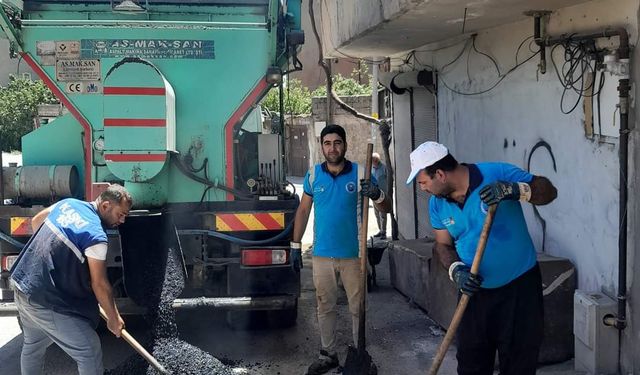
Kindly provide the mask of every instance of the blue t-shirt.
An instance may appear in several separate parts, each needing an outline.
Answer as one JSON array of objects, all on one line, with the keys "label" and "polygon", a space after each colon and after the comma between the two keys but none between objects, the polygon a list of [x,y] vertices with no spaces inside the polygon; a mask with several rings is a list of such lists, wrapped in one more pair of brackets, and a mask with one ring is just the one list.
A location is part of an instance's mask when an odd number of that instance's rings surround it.
[{"label": "blue t-shirt", "polygon": [[[513,165],[505,163],[481,163],[474,165],[468,165],[470,174],[470,191],[462,208],[457,202],[434,196],[430,198],[430,218],[432,227],[437,230],[446,229],[452,236],[458,256],[466,264],[471,266],[488,209],[487,205],[480,199],[479,192],[484,186],[496,181],[519,182],[529,183],[533,179],[533,175]],[[501,202],[496,212],[480,267],[479,273],[483,278],[482,288],[496,288],[507,284],[533,267],[536,262],[536,252],[527,227],[520,202],[507,200]]]},{"label": "blue t-shirt", "polygon": [[[326,162],[314,166],[313,187],[310,183],[310,172],[306,174],[303,187],[304,193],[312,197],[314,206],[314,236],[313,255],[322,257],[343,258],[354,258],[359,256],[358,227],[359,201],[358,186],[358,164],[346,160],[343,170],[336,176],[330,173],[326,166]],[[375,179],[372,175],[371,182],[376,185]]]},{"label": "blue t-shirt", "polygon": [[33,302],[63,314],[76,315],[87,319],[96,325],[99,319],[96,299],[91,287],[90,276],[85,251],[96,244],[107,243],[107,237],[96,209],[92,203],[73,199],[65,199],[55,205],[42,225],[25,246],[11,271],[11,278],[19,290],[30,298]]}]

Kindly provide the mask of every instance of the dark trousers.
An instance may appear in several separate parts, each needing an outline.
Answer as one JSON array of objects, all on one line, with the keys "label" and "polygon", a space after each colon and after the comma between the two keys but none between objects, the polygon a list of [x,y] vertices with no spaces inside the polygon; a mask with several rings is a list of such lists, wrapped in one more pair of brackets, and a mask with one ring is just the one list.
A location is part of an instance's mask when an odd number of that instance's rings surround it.
[{"label": "dark trousers", "polygon": [[457,332],[458,375],[493,375],[496,351],[498,352],[500,375],[522,375],[535,374],[538,356],[543,334],[543,308],[541,276],[538,264],[504,287],[493,289],[483,289],[471,297]]}]

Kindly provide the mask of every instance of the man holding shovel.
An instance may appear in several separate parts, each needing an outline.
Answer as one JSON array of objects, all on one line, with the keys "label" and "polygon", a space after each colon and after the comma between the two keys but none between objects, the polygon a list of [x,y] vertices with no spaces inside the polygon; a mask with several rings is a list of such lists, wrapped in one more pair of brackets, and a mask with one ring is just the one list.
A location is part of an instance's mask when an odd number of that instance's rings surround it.
[{"label": "man holding shovel", "polygon": [[21,356],[21,371],[23,375],[43,374],[44,354],[48,346],[55,343],[77,362],[79,375],[103,375],[101,343],[95,330],[99,320],[98,302],[104,310],[109,330],[120,338],[124,323],[117,310],[107,275],[106,259],[107,253],[107,237],[104,228],[114,228],[123,223],[132,205],[132,197],[121,185],[110,185],[94,202],[86,202],[75,199],[64,199],[40,212],[31,220],[34,234],[24,247],[12,269],[11,279],[15,292],[15,298],[23,329],[24,341]]},{"label": "man holding shovel", "polygon": [[[421,190],[430,192],[430,220],[436,236],[435,251],[461,293],[471,296],[459,326],[457,346],[458,375],[493,375],[496,350],[499,356],[501,375],[524,375],[535,374],[538,355],[543,333],[542,283],[534,246],[529,234],[520,201],[542,206],[551,202],[557,197],[557,190],[547,178],[533,175],[510,164],[498,163],[459,164],[443,145],[435,142],[425,142],[410,154],[411,170],[407,185],[415,179]],[[499,204],[488,239],[478,275],[471,274],[470,270],[489,205]]]},{"label": "man holding shovel", "polygon": [[301,240],[305,230],[312,207],[315,203],[314,220],[313,268],[313,279],[316,290],[318,320],[322,347],[318,359],[310,365],[307,375],[323,374],[340,365],[336,350],[335,328],[336,324],[336,305],[338,294],[337,276],[339,275],[347,295],[352,321],[354,343],[357,343],[360,302],[364,292],[360,269],[358,235],[358,191],[371,199],[379,210],[388,212],[392,203],[377,186],[375,181],[363,180],[364,168],[344,158],[347,150],[346,133],[340,125],[329,125],[322,130],[320,140],[325,162],[314,166],[306,175],[304,183],[304,193],[296,213],[291,251],[293,261],[300,258]]}]

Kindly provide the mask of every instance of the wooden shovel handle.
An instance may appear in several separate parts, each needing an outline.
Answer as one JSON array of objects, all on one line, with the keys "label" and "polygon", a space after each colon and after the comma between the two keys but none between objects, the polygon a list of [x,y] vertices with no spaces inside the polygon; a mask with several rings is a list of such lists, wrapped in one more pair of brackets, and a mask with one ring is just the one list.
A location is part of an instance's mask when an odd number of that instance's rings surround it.
[{"label": "wooden shovel handle", "polygon": [[[163,374],[170,374],[143,346],[132,336],[128,332],[126,329],[122,329],[121,334],[121,338],[123,339],[135,350],[152,366],[158,371]],[[108,318],[105,312],[101,306],[99,306],[100,316],[108,323]]]},{"label": "wooden shovel handle", "polygon": [[[454,337],[468,304],[470,298],[467,294],[462,294],[452,319],[445,336],[440,346],[429,371],[429,375],[436,375],[440,367],[448,349]],[[491,205],[485,219],[470,272],[475,275],[478,273],[490,231],[497,207],[497,205]]]},{"label": "wooden shovel handle", "polygon": [[[369,198],[365,195],[362,200],[361,213],[362,221],[360,227],[359,239],[360,253],[360,265],[362,289],[362,297],[360,302],[359,317],[358,342],[358,350],[361,351],[365,349],[366,337],[365,333],[366,327],[366,311],[367,277],[367,262],[368,258],[367,253],[367,243],[369,203]],[[373,143],[367,144],[366,161],[364,173],[364,179],[371,179],[371,174]]]}]

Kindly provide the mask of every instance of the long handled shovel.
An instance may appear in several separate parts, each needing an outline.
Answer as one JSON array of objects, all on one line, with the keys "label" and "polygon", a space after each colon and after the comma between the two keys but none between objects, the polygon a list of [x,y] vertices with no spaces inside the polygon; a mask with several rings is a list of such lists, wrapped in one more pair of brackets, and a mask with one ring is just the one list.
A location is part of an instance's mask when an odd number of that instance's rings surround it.
[{"label": "long handled shovel", "polygon": [[[170,372],[165,369],[138,341],[129,334],[127,330],[123,329],[121,333],[121,337],[135,350],[155,369],[162,374],[170,374]],[[108,321],[107,315],[101,306],[99,306],[100,314],[102,318],[106,321]]]},{"label": "long handled shovel", "polygon": [[[362,289],[362,297],[360,302],[358,338],[357,349],[350,346],[348,352],[343,371],[343,375],[367,375],[377,373],[377,369],[373,363],[371,357],[365,348],[366,344],[365,334],[366,326],[366,305],[367,283],[367,236],[368,222],[369,198],[365,196],[362,202],[362,222],[360,228],[359,238],[360,254],[360,265]],[[373,144],[369,143],[367,147],[367,154],[364,178],[370,180],[371,172]]]},{"label": "long handled shovel", "polygon": [[[449,327],[436,355],[429,371],[429,375],[436,375],[441,365],[447,351],[454,337],[468,304],[470,297],[464,293],[460,299]],[[497,205],[491,205],[485,219],[470,272],[475,275],[478,273],[481,261],[483,256],[490,231],[497,207]]]}]

